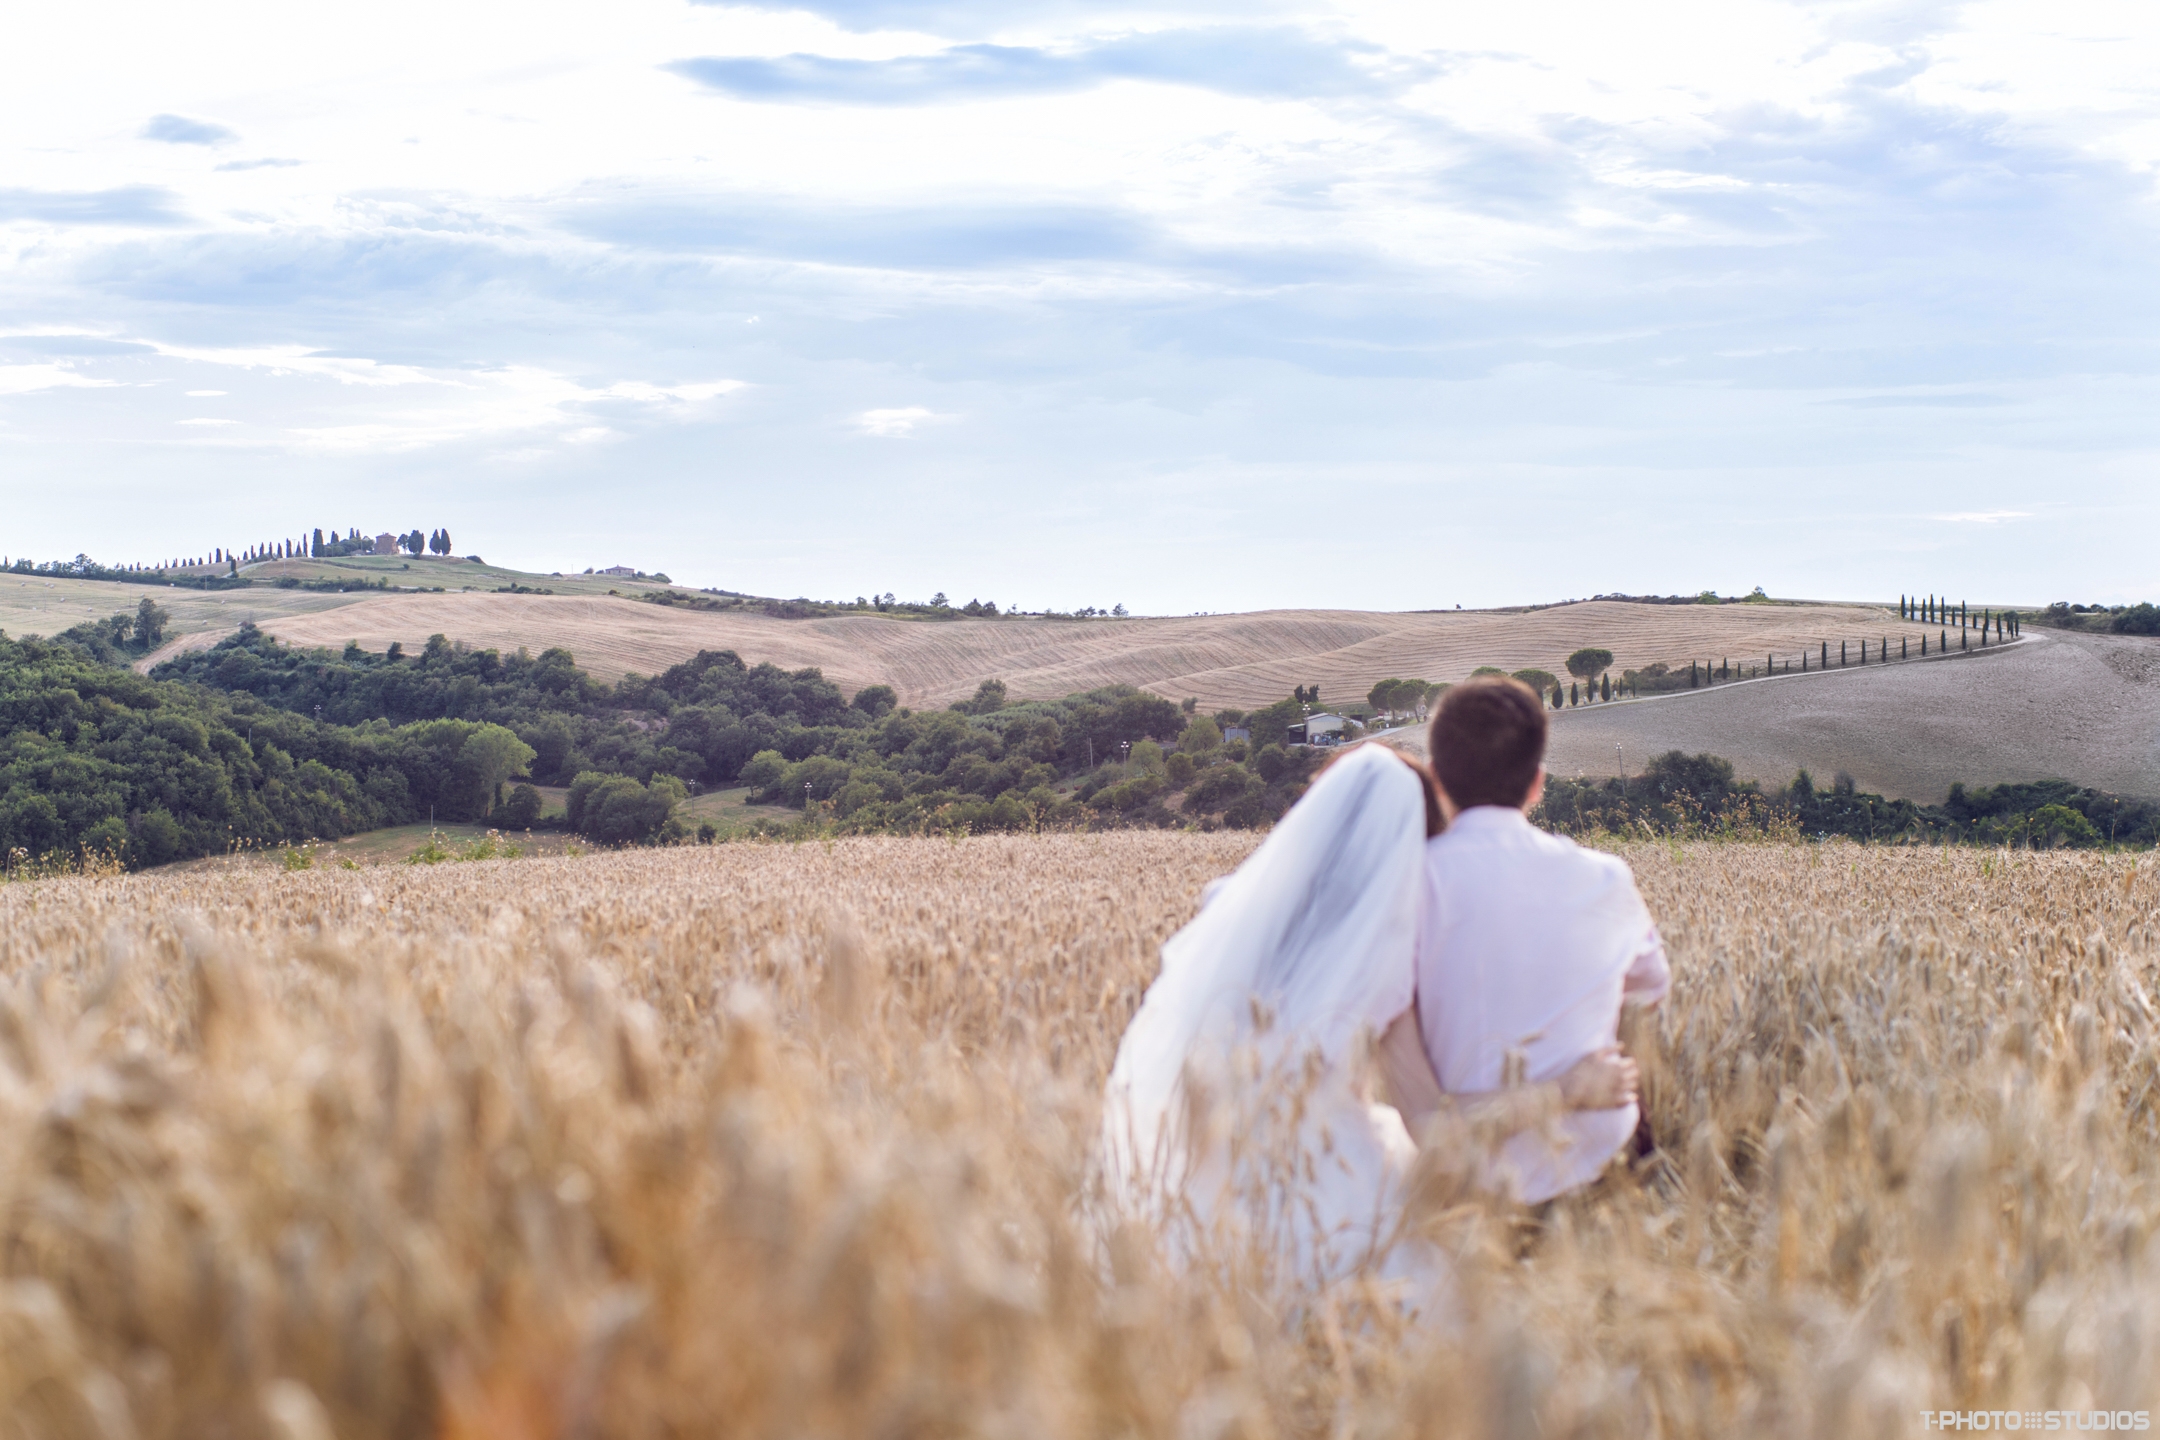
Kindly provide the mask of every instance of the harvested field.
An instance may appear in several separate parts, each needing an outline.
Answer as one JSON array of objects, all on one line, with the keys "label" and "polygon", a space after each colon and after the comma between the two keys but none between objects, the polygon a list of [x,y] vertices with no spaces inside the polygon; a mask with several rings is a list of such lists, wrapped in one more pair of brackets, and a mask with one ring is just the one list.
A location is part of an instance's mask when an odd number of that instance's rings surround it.
[{"label": "harvested field", "polygon": [[224,635],[249,619],[274,628],[277,622],[350,603],[352,596],[257,588],[222,592],[207,592],[162,585],[141,585],[0,573],[0,631],[10,636],[55,635],[85,621],[101,621],[118,612],[133,613],[143,598],[151,598],[170,615],[169,634]]},{"label": "harvested field", "polygon": [[1420,1224],[1457,1257],[1463,1323],[1408,1331],[1381,1299],[1351,1287],[1286,1315],[1224,1275],[1178,1278],[1128,1235],[1105,1270],[1082,1216],[1096,1095],[1120,1029],[1204,879],[1236,863],[1249,837],[1127,834],[726,847],[354,872],[242,870],[0,885],[0,1417],[19,1435],[287,1437],[1005,1434],[1031,1437],[1922,1434],[1919,1411],[2160,1409],[2160,1154],[2155,867],[2128,856],[1658,843],[1626,850],[1672,947],[1677,991],[1639,1048],[1666,1163],[1562,1205],[1533,1239],[1504,1212],[1435,1183]]},{"label": "harvested field", "polygon": [[2140,797],[2160,797],[2160,640],[2034,630],[2021,645],[1936,662],[1836,670],[1644,701],[1568,710],[1555,714],[1549,764],[1555,774],[1601,776],[1613,773],[1617,744],[1631,768],[1668,749],[1714,753],[1733,761],[1741,776],[1784,786],[1804,767],[1824,786],[1840,771],[1852,775],[1859,789],[1930,803],[1940,803],[1951,784],[2057,779]]},{"label": "harvested field", "polygon": [[1389,613],[1307,610],[1199,617],[1078,622],[1031,620],[920,622],[866,615],[800,620],[671,609],[623,599],[452,594],[368,598],[332,613],[292,618],[269,628],[290,645],[341,647],[350,639],[377,651],[398,640],[411,649],[434,633],[501,651],[566,646],[594,674],[612,680],[631,670],[652,674],[703,649],[733,649],[752,662],[819,667],[845,689],[889,682],[908,705],[939,705],[970,695],[983,678],[1002,678],[1015,696],[1051,698],[1109,683],[1128,683],[1209,707],[1266,705],[1309,683],[1339,702],[1362,698],[1375,682],[1393,675],[1457,681],[1482,664],[1563,672],[1566,654],[1592,644],[1612,650],[1619,668],[1730,657],[1737,661],[1775,651],[1789,659],[1819,644],[1921,634],[1880,607],[1848,605],[1647,606],[1617,602],[1588,602],[1532,611]]}]

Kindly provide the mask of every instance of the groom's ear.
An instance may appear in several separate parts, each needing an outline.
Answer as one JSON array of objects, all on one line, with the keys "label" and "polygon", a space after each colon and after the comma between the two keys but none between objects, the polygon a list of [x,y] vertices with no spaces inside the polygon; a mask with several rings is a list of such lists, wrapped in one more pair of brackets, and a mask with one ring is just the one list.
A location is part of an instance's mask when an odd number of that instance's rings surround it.
[{"label": "groom's ear", "polygon": [[1547,775],[1545,767],[1541,764],[1535,773],[1521,806],[1525,814],[1533,810],[1540,804],[1544,791]]}]

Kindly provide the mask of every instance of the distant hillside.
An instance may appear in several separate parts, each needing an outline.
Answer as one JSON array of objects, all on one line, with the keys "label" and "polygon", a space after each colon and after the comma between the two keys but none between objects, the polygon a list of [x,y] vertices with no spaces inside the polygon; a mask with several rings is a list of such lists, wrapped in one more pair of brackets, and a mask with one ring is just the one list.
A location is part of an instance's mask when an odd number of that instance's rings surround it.
[{"label": "distant hillside", "polygon": [[[1775,787],[1786,785],[1803,768],[1825,789],[1843,772],[1859,789],[1928,804],[1941,803],[1952,783],[1983,784],[2058,779],[2130,796],[2160,799],[2160,640],[2063,633],[2034,628],[2019,645],[1924,663],[1833,669],[1620,704],[1564,710],[1554,716],[1548,767],[1557,776],[1598,780],[1618,773],[1639,774],[1650,758],[1670,750],[1714,754],[1732,762],[1739,777]],[[1411,729],[1393,739],[1410,753],[1423,754],[1421,734]]]},{"label": "distant hillside", "polygon": [[1617,669],[1698,659],[1757,663],[1770,651],[1792,660],[1804,648],[1910,634],[1916,645],[1922,626],[1901,626],[1890,608],[1849,605],[1652,605],[1602,600],[1526,611],[1403,613],[1291,610],[1183,618],[1091,620],[997,619],[930,624],[861,614],[788,621],[751,613],[684,610],[622,598],[455,593],[358,597],[334,609],[261,622],[289,645],[341,647],[351,640],[378,652],[396,640],[411,649],[433,634],[506,652],[566,646],[588,672],[609,681],[631,670],[651,675],[704,649],[727,649],[788,668],[817,666],[844,689],[880,682],[893,685],[906,705],[940,705],[970,696],[981,679],[1002,678],[1014,696],[1054,697],[1116,683],[1134,684],[1173,699],[1197,698],[1204,707],[1255,707],[1280,699],[1297,686],[1318,685],[1323,701],[1361,699],[1376,681],[1397,675],[1452,682],[1485,665],[1563,672],[1567,654],[1593,644],[1613,651]]}]

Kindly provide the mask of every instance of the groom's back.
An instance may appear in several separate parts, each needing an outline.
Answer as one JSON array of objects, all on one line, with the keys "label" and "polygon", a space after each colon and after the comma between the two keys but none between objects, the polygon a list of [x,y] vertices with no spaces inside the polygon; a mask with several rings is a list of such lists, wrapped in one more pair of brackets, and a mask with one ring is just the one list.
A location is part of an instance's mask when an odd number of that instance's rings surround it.
[{"label": "groom's back", "polygon": [[1628,967],[1653,938],[1649,918],[1623,862],[1534,828],[1519,810],[1483,805],[1460,813],[1447,832],[1429,842],[1419,948],[1421,1023],[1440,1083],[1451,1092],[1491,1091],[1509,1082],[1508,1057],[1517,1053],[1529,1082],[1554,1078],[1589,1051],[1613,1042]]},{"label": "groom's back", "polygon": [[[1527,689],[1511,682],[1472,683],[1449,693],[1431,727],[1434,770],[1458,812],[1446,832],[1428,842],[1417,960],[1419,1024],[1441,1088],[1453,1094],[1487,1093],[1513,1083],[1555,1080],[1579,1060],[1614,1041],[1623,999],[1657,1000],[1667,984],[1661,944],[1625,863],[1532,827],[1521,808],[1532,801],[1545,741],[1545,716]],[[1637,1113],[1632,1107],[1570,1114],[1563,1123],[1573,1142],[1558,1154],[1539,1136],[1519,1136],[1504,1149],[1522,1198],[1537,1201],[1589,1178],[1632,1132]]]}]

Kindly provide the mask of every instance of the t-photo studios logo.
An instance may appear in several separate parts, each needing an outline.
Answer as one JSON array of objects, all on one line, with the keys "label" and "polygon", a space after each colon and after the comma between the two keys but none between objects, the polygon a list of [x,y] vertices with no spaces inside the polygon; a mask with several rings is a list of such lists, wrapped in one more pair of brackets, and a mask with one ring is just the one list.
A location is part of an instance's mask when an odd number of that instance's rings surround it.
[{"label": "t-photo studios logo", "polygon": [[1944,1431],[2069,1431],[2086,1433],[2102,1431],[2148,1431],[2151,1427],[2149,1411],[2007,1411],[1922,1411],[1924,1429]]}]

